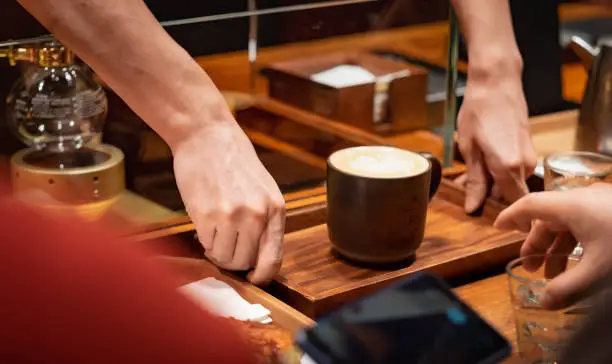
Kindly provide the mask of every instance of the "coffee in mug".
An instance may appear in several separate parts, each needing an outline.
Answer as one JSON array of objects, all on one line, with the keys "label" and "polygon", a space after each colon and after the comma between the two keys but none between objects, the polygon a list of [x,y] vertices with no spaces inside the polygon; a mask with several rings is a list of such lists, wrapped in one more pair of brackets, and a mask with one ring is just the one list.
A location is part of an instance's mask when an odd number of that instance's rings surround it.
[{"label": "coffee in mug", "polygon": [[335,250],[342,255],[357,262],[380,264],[395,263],[413,258],[423,239],[428,205],[431,198],[435,193],[441,181],[441,163],[429,153],[416,153],[397,148],[384,146],[364,146],[339,150],[328,157],[327,176],[328,227],[330,240]]}]

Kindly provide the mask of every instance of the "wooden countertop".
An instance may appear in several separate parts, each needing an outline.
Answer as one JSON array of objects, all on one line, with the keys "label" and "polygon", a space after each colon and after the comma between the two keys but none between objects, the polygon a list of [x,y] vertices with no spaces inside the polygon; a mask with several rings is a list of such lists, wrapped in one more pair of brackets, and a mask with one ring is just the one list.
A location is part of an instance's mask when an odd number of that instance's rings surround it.
[{"label": "wooden countertop", "polygon": [[456,288],[454,292],[479,313],[486,320],[515,345],[516,343],[516,333],[512,307],[510,299],[509,287],[506,275],[502,274]]},{"label": "wooden countertop", "polygon": [[574,149],[578,119],[579,113],[577,109],[571,111],[563,112],[535,117],[530,119],[530,129],[533,143],[538,157],[542,158],[554,152],[569,151]]}]

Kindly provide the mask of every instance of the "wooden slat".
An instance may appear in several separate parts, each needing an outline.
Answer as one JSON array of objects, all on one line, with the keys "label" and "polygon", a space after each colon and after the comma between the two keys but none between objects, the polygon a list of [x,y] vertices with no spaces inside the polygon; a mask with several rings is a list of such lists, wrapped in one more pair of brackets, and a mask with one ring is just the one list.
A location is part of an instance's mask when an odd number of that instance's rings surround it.
[{"label": "wooden slat", "polygon": [[326,169],[326,160],[305,150],[288,143],[286,143],[266,134],[244,128],[247,135],[253,144],[267,148],[282,154],[310,166],[321,169]]},{"label": "wooden slat", "polygon": [[[443,157],[443,142],[440,137],[428,131],[417,131],[401,134],[394,137],[386,138],[365,131],[344,123],[328,119],[272,99],[261,96],[257,98],[257,107],[273,114],[281,116],[300,124],[313,128],[349,141],[359,145],[387,145],[414,151],[425,151],[430,152],[440,159]],[[443,169],[443,175],[446,177],[456,176],[465,171],[465,167],[462,163],[455,161],[452,167]]]}]

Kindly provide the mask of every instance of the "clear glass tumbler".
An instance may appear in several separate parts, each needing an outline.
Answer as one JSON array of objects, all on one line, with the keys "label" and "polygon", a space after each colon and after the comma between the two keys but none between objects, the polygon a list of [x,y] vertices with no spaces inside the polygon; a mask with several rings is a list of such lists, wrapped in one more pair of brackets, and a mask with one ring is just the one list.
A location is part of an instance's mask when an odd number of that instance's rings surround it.
[{"label": "clear glass tumbler", "polygon": [[[547,191],[562,191],[577,188],[586,187],[597,182],[612,182],[612,157],[596,153],[577,151],[569,151],[552,154],[545,158],[544,163],[544,186]],[[574,251],[574,255],[582,255],[583,250],[579,243]]]},{"label": "clear glass tumbler", "polygon": [[554,278],[550,262],[555,261],[557,267],[562,267],[556,273],[575,267],[580,261],[580,257],[563,255],[551,255],[547,257],[547,263],[542,265],[538,270],[532,272],[525,267],[525,261],[544,260],[543,256],[530,256],[517,259],[509,263],[507,267],[507,273],[509,277],[510,290],[516,326],[518,349],[521,356],[525,363],[552,364],[557,363],[562,352],[569,339],[580,327],[585,317],[584,312],[584,305],[577,305],[560,311],[550,311],[543,308],[540,303],[541,296],[549,280]]},{"label": "clear glass tumbler", "polygon": [[551,154],[545,158],[544,163],[545,175],[544,177],[545,189],[550,191],[571,189],[585,187],[597,182],[602,182],[609,181],[612,174],[612,157],[596,153],[576,151],[570,151]]}]

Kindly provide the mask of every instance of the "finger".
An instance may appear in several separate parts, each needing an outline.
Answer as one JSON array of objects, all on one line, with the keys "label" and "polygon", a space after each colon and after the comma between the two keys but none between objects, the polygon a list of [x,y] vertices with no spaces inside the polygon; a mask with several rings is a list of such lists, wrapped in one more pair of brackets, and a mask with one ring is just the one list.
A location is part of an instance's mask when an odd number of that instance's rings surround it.
[{"label": "finger", "polygon": [[532,142],[531,137],[528,131],[525,131],[525,136],[522,140],[523,163],[525,170],[525,177],[527,178],[532,175],[537,165],[538,158]]},{"label": "finger", "polygon": [[548,283],[544,292],[541,302],[544,308],[554,310],[563,308],[573,304],[587,297],[595,288],[597,284],[597,278],[596,269],[592,264],[588,264],[586,261],[582,261],[573,268],[566,271]]},{"label": "finger", "polygon": [[545,268],[545,277],[548,279],[552,279],[556,277],[566,270],[568,258],[575,248],[577,244],[576,239],[569,233],[565,232],[556,234],[555,240],[551,248],[548,252]]},{"label": "finger", "polygon": [[472,154],[466,161],[468,169],[466,179],[466,193],[465,210],[468,214],[473,213],[483,205],[487,195],[489,186],[488,181],[487,174],[483,159],[479,152]]},{"label": "finger", "polygon": [[492,188],[491,189],[491,198],[498,200],[503,200],[503,194],[498,184],[493,184]]},{"label": "finger", "polygon": [[213,248],[207,256],[211,258],[216,263],[225,268],[232,261],[235,249],[238,232],[234,222],[226,220],[218,224],[216,233],[213,242]]},{"label": "finger", "polygon": [[504,198],[508,201],[513,202],[525,196],[528,192],[525,180],[526,180],[525,174],[523,166],[517,168],[507,169],[502,169],[498,167],[491,166],[490,171],[495,182],[498,186]]},{"label": "finger", "polygon": [[206,218],[196,216],[192,219],[196,230],[196,236],[201,245],[204,247],[205,251],[210,252],[213,248],[213,243],[216,231],[214,222]]},{"label": "finger", "polygon": [[514,229],[529,232],[532,220],[541,220],[546,221],[550,230],[557,232],[568,231],[569,223],[568,216],[573,212],[580,208],[580,201],[572,198],[572,194],[564,192],[542,192],[531,194],[521,199],[500,213],[494,224],[495,227],[501,229]]},{"label": "finger", "polygon": [[533,226],[521,248],[520,256],[524,257],[537,256],[524,260],[524,266],[526,270],[533,272],[540,268],[544,261],[544,256],[553,244],[557,234],[549,229],[546,223],[542,221],[537,221]]},{"label": "finger", "polygon": [[252,283],[260,285],[269,282],[277,274],[281,267],[283,250],[283,239],[285,224],[285,213],[283,208],[273,212],[261,237],[257,262],[254,271],[249,275],[249,279]]},{"label": "finger", "polygon": [[[604,182],[598,182],[594,183],[587,187],[590,189],[608,189],[612,188],[612,186],[610,182],[602,183]],[[611,174],[610,176],[612,176]]]},{"label": "finger", "polygon": [[462,174],[454,180],[454,183],[462,187],[466,187],[465,186],[467,182],[467,175],[468,174],[464,173]]},{"label": "finger", "polygon": [[259,244],[265,228],[266,217],[265,216],[259,217],[254,217],[244,221],[238,235],[236,247],[231,265],[233,270],[247,270],[255,266],[259,249]]}]

